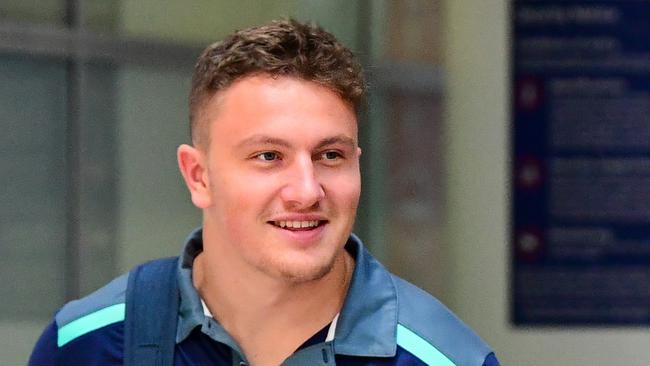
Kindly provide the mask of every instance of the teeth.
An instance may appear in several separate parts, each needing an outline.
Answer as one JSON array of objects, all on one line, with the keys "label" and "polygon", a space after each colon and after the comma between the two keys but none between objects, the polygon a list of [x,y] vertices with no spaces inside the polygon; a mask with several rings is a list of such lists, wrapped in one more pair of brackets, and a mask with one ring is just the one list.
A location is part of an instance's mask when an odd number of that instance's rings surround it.
[{"label": "teeth", "polygon": [[318,220],[313,220],[311,221],[275,221],[274,224],[282,228],[288,227],[289,228],[305,228],[314,227],[318,226],[319,222]]}]

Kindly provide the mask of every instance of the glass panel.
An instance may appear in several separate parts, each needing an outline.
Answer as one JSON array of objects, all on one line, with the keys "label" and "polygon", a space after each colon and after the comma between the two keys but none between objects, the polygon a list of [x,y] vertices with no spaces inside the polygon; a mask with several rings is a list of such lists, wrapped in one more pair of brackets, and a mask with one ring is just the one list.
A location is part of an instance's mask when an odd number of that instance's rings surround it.
[{"label": "glass panel", "polygon": [[442,171],[441,105],[441,98],[429,95],[416,95],[395,94],[391,95],[386,152],[388,166],[387,197],[389,203],[386,208],[387,225],[385,229],[390,247],[386,264],[398,274],[431,292],[437,292],[442,286],[442,277],[434,273],[440,266],[441,217],[439,215],[443,210],[441,170]]},{"label": "glass panel", "polygon": [[22,22],[43,23],[58,25],[63,25],[65,17],[65,0],[43,0],[35,1],[13,0],[4,0],[0,2],[0,21],[7,20]]},{"label": "glass panel", "polygon": [[117,183],[119,172],[116,166],[118,152],[116,146],[116,78],[117,72],[115,66],[105,63],[81,64],[79,103],[79,166],[77,170],[79,209],[79,272],[78,276],[80,295],[86,294],[100,287],[116,273],[115,245],[116,241],[118,200],[117,193]]},{"label": "glass panel", "polygon": [[84,20],[84,27],[89,30],[101,33],[106,32],[114,32],[118,22],[119,12],[119,0],[85,0],[80,2]]},{"label": "glass panel", "polygon": [[390,15],[387,19],[388,37],[385,49],[386,58],[398,62],[432,64],[440,64],[442,60],[442,38],[444,34],[441,30],[441,20],[442,2],[438,0],[411,0],[409,1],[394,1],[389,3],[387,11]]},{"label": "glass panel", "polygon": [[[188,3],[184,1],[168,1],[163,8],[154,0],[123,0],[119,29],[124,34],[130,36],[161,39],[178,42],[203,45],[214,42],[234,30],[265,23],[273,19],[292,17],[302,20],[313,20],[332,32],[352,48],[356,48],[357,21],[358,9],[361,2],[342,0],[289,0],[277,1],[255,0],[242,0],[235,2],[228,0],[219,0]],[[148,19],[144,23],[141,19]]]},{"label": "glass panel", "polygon": [[27,319],[37,317],[50,317],[55,309],[63,303],[65,292],[64,278],[66,227],[66,198],[65,151],[66,132],[65,119],[66,109],[65,64],[56,62],[31,60],[9,56],[0,56],[0,108],[2,112],[0,142],[0,208],[0,279],[0,291],[3,295],[0,305],[0,319]]},{"label": "glass panel", "polygon": [[368,124],[362,126],[362,140],[366,136],[364,188],[366,195],[364,203],[370,210],[364,228],[371,240],[372,249],[393,271],[432,293],[440,293],[443,279],[440,258],[442,221],[438,214],[445,211],[441,177],[442,171],[442,125],[441,96],[434,91],[443,89],[440,85],[433,85],[425,90],[416,90],[407,80],[419,79],[418,74],[438,71],[442,61],[441,0],[410,0],[406,1],[372,1],[371,43],[368,52],[372,57],[371,64],[380,64],[393,76],[390,83],[376,82],[384,75],[370,74],[372,90]]},{"label": "glass panel", "polygon": [[117,78],[117,146],[119,153],[118,169],[120,173],[118,189],[119,199],[118,219],[119,251],[118,268],[125,270],[145,260],[166,255],[179,255],[185,238],[192,229],[201,225],[200,211],[193,206],[177,167],[176,152],[178,145],[188,141],[188,113],[187,102],[192,66],[187,66],[176,70],[135,66],[123,66],[119,71]]}]

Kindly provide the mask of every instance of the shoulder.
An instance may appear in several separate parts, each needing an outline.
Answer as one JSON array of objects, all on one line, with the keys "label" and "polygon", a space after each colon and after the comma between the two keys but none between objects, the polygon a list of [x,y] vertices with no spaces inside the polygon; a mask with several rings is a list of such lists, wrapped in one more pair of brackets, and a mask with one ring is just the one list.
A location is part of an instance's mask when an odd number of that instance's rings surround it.
[{"label": "shoulder", "polygon": [[[87,296],[80,299],[72,301],[64,305],[55,316],[56,323],[59,328],[59,335],[63,334],[62,343],[66,343],[79,336],[111,323],[115,321],[124,320],[124,312],[128,274],[124,274],[110,282],[105,286]],[[67,329],[67,333],[61,331]]]},{"label": "shoulder", "polygon": [[451,361],[450,365],[464,365],[481,366],[490,358],[494,358],[492,349],[472,330],[445,306],[435,298],[412,284],[396,276],[391,274],[397,295],[398,311],[397,342],[399,346],[421,358],[427,358],[432,361],[439,359]]},{"label": "shoulder", "polygon": [[72,301],[63,306],[60,311],[56,314],[55,319],[58,330],[58,345],[62,346],[76,339],[110,324],[123,321],[125,313],[125,300],[128,277],[128,273],[115,279],[103,287],[89,295],[81,299]]},{"label": "shoulder", "polygon": [[30,366],[75,364],[93,364],[116,365],[121,364],[121,359],[123,336],[123,323],[125,315],[125,297],[128,278],[128,273],[117,278],[98,290],[83,298],[69,302],[60,309],[55,316],[53,321],[44,331],[35,347],[30,360]]}]

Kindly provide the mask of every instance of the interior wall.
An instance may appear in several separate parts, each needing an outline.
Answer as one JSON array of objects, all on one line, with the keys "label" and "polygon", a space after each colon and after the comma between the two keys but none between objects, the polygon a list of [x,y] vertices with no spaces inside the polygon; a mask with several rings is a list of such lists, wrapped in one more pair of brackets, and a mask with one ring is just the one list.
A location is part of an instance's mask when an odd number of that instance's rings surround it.
[{"label": "interior wall", "polygon": [[628,365],[648,365],[650,358],[650,331],[646,328],[559,328],[516,328],[509,324],[508,276],[509,266],[508,244],[509,186],[509,92],[508,77],[509,54],[508,33],[509,1],[503,0],[472,2],[450,0],[446,2],[445,16],[446,20],[445,53],[448,76],[447,83],[446,179],[448,206],[445,245],[444,249],[446,281],[443,298],[451,308],[495,348],[503,365]]}]

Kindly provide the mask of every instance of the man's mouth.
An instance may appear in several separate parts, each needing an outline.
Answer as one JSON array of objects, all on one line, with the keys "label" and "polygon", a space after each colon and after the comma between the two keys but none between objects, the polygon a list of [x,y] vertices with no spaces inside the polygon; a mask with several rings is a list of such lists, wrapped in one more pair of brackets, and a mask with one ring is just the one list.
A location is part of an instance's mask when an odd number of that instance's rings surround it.
[{"label": "man's mouth", "polygon": [[281,220],[279,221],[270,221],[271,224],[275,226],[283,229],[294,230],[310,230],[320,226],[328,222],[324,220],[315,220],[297,221]]}]

